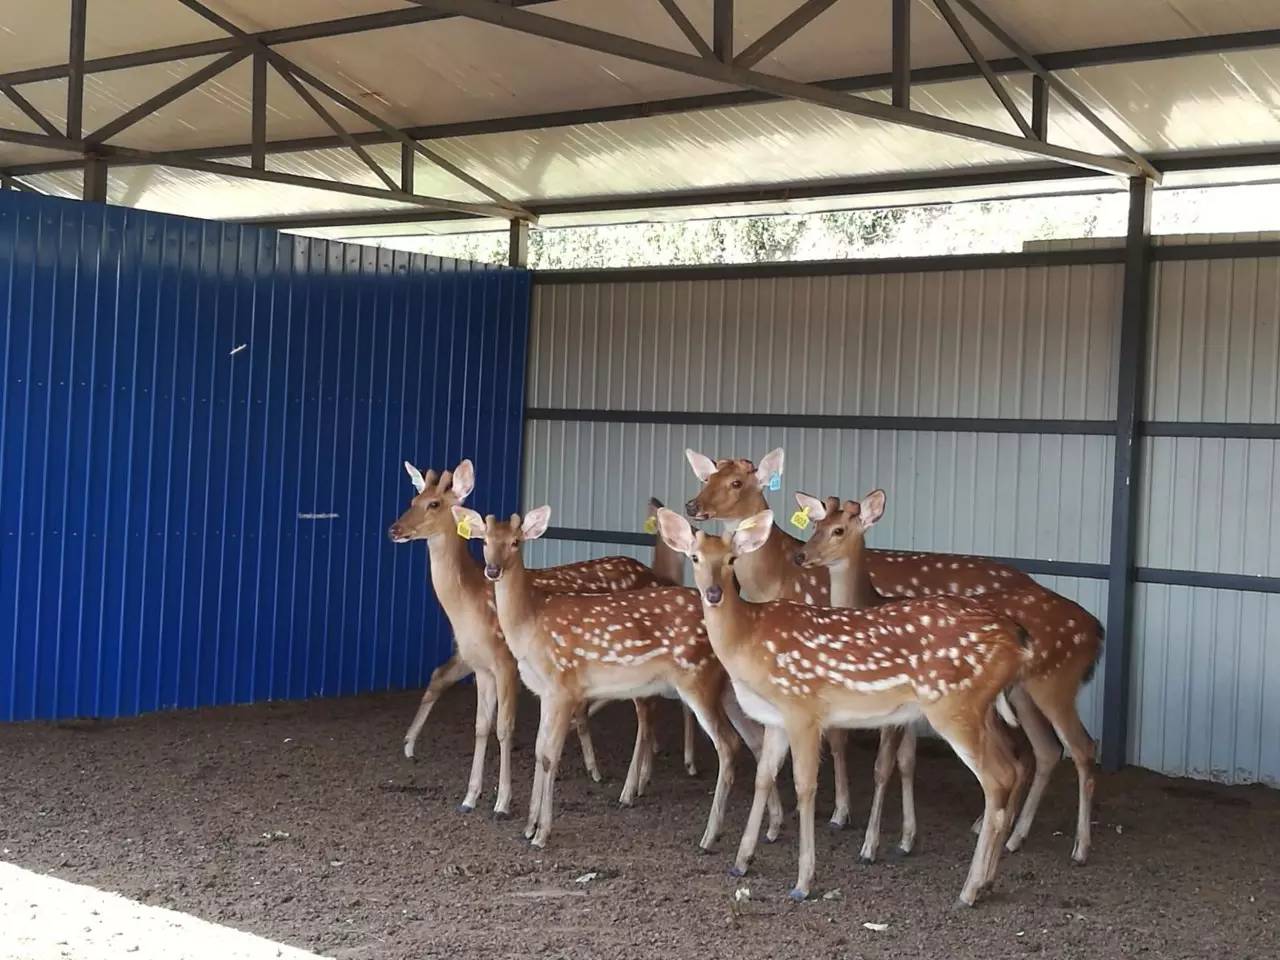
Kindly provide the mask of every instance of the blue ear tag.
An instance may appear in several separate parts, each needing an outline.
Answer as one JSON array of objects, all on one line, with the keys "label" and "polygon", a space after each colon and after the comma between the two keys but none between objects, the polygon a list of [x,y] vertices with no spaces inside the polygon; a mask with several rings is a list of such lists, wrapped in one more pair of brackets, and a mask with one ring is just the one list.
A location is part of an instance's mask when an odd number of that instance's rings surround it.
[{"label": "blue ear tag", "polygon": [[780,473],[774,472],[770,477],[768,484],[768,489],[775,492],[781,490],[781,478]]}]

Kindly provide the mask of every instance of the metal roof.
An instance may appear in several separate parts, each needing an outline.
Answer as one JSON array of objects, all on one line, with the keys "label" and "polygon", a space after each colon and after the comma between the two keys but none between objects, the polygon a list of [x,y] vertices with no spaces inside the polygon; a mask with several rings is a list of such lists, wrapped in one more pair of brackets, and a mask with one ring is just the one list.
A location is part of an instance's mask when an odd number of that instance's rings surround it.
[{"label": "metal roof", "polygon": [[[248,33],[286,39],[270,48],[411,135],[508,200],[560,223],[585,221],[630,205],[669,210],[721,200],[770,203],[770,209],[798,209],[841,192],[874,195],[876,182],[988,171],[987,182],[1017,170],[1013,179],[1080,179],[1084,174],[1016,150],[735,88],[709,79],[533,36],[396,0],[211,0],[205,6]],[[980,0],[981,9],[1007,28],[1119,136],[1157,162],[1207,151],[1280,163],[1280,4],[1233,0],[1074,0]],[[179,0],[88,1],[83,129],[91,132],[243,45]],[[143,208],[218,218],[289,218],[302,214],[391,214],[413,209],[387,196],[354,197],[285,184],[228,179],[223,173],[144,164],[140,156],[110,155],[109,200]],[[752,69],[787,81],[818,82],[886,104],[892,60],[891,0],[836,0]],[[253,111],[253,64],[248,56],[107,141],[108,146],[195,156],[247,167]],[[911,0],[911,106],[917,111],[1018,136],[1018,127],[931,1]],[[74,1],[37,5],[8,0],[0,25],[0,78],[61,131],[68,113],[67,41]],[[266,102],[267,170],[382,189],[382,183],[281,76],[269,75]],[[693,49],[657,1],[546,0],[513,6],[680,51]],[[0,143],[0,170],[41,191],[81,196],[80,157],[30,141]],[[1023,115],[1032,115],[1032,76],[966,13],[962,21]],[[1106,156],[1120,155],[1105,135],[1051,94],[1047,142]],[[732,42],[741,52],[802,4],[797,0],[736,0]],[[342,128],[360,136],[373,160],[399,181],[402,148],[361,116],[325,101]],[[420,156],[413,167],[415,192],[449,201],[488,204],[490,197]],[[40,135],[41,126],[0,88],[0,128]],[[681,0],[681,8],[702,37],[713,37],[713,0]],[[426,218],[447,223],[458,214],[435,212]]]}]

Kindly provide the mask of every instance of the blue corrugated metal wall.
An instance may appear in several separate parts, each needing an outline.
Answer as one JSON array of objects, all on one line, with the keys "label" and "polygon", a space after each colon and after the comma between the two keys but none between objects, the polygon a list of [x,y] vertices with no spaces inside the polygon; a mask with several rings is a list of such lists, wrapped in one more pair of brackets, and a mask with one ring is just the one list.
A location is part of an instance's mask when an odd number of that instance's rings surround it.
[{"label": "blue corrugated metal wall", "polygon": [[429,587],[423,547],[392,546],[384,534],[411,494],[400,461],[438,467],[471,455],[478,466],[477,506],[501,512],[518,506],[529,274],[286,235],[251,228],[8,193],[0,194],[0,647],[0,719],[130,715],[163,708],[339,694],[421,684],[448,654],[449,636]]}]

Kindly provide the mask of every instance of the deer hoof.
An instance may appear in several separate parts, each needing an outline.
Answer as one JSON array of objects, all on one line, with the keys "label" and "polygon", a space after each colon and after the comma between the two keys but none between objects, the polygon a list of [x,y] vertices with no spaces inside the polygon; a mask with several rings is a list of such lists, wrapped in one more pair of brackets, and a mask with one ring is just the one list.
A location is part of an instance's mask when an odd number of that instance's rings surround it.
[{"label": "deer hoof", "polygon": [[465,802],[463,802],[456,808],[458,813],[468,814],[474,811],[474,806],[470,805]]},{"label": "deer hoof", "polygon": [[876,864],[876,858],[873,856],[869,856],[865,854],[860,854],[858,858],[858,863],[864,866],[870,866]]},{"label": "deer hoof", "polygon": [[729,877],[738,878],[744,877],[747,873],[747,868],[735,865],[730,867],[728,871]]},{"label": "deer hoof", "polygon": [[405,741],[403,748],[405,758],[411,760],[415,760],[415,745],[409,741]]},{"label": "deer hoof", "polygon": [[807,892],[802,890],[799,888],[793,888],[788,895],[790,899],[796,902],[804,902],[808,897]]},{"label": "deer hoof", "polygon": [[512,819],[512,815],[509,811],[503,810],[495,810],[493,814],[493,819],[496,821],[506,821]]},{"label": "deer hoof", "polygon": [[843,830],[847,822],[833,819],[828,822],[829,829],[837,831]]}]

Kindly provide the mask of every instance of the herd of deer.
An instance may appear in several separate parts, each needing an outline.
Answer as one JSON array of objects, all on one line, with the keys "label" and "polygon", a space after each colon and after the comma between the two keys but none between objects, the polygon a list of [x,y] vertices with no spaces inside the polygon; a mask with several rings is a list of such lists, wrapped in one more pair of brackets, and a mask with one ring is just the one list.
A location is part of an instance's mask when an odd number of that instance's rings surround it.
[{"label": "herd of deer", "polygon": [[[684,765],[694,774],[693,719],[713,741],[718,759],[716,788],[701,846],[707,849],[720,834],[740,740],[756,755],[755,793],[732,873],[746,872],[768,809],[767,837],[776,839],[783,817],[775,777],[790,752],[799,818],[800,863],[793,898],[807,898],[814,875],[814,800],[822,739],[829,743],[835,768],[836,826],[848,822],[847,730],[879,728],[874,797],[861,856],[867,863],[877,858],[886,789],[896,763],[902,786],[904,853],[915,845],[915,722],[923,719],[950,745],[982,785],[985,802],[975,852],[959,901],[970,906],[992,883],[1001,848],[1016,850],[1024,843],[1064,741],[1077,768],[1079,796],[1073,860],[1083,864],[1089,852],[1094,746],[1074,706],[1100,652],[1103,629],[1089,613],[1009,566],[980,557],[867,550],[864,537],[886,509],[883,490],[854,501],[798,495],[793,525],[814,530],[806,543],[776,527],[764,495],[783,473],[783,450],[777,449],[760,461],[714,460],[690,450],[685,454],[703,489],[685,507],[690,519],[723,521],[722,536],[694,530],[686,518],[651,500],[647,528],[659,533],[652,569],[629,557],[613,557],[539,570],[525,568],[520,545],[545,534],[551,514],[546,505],[508,520],[485,518],[462,504],[476,485],[470,460],[438,475],[404,464],[417,493],[388,533],[396,543],[427,540],[433,586],[453,629],[457,651],[432,677],[404,741],[408,757],[434,704],[449,685],[474,672],[478,699],[473,763],[462,810],[471,811],[480,800],[487,743],[496,717],[500,762],[495,815],[510,816],[512,735],[520,680],[541,700],[535,772],[525,834],[538,847],[548,843],[559,759],[570,728],[576,731],[590,776],[599,780],[587,719],[604,702],[631,698],[637,714],[637,737],[620,801],[629,806],[648,784],[655,747],[651,697],[677,697],[685,704]],[[483,538],[484,567],[476,563],[465,541]],[[696,589],[682,587],[684,556],[690,560]],[[1035,763],[1024,761],[1029,742]]]}]

